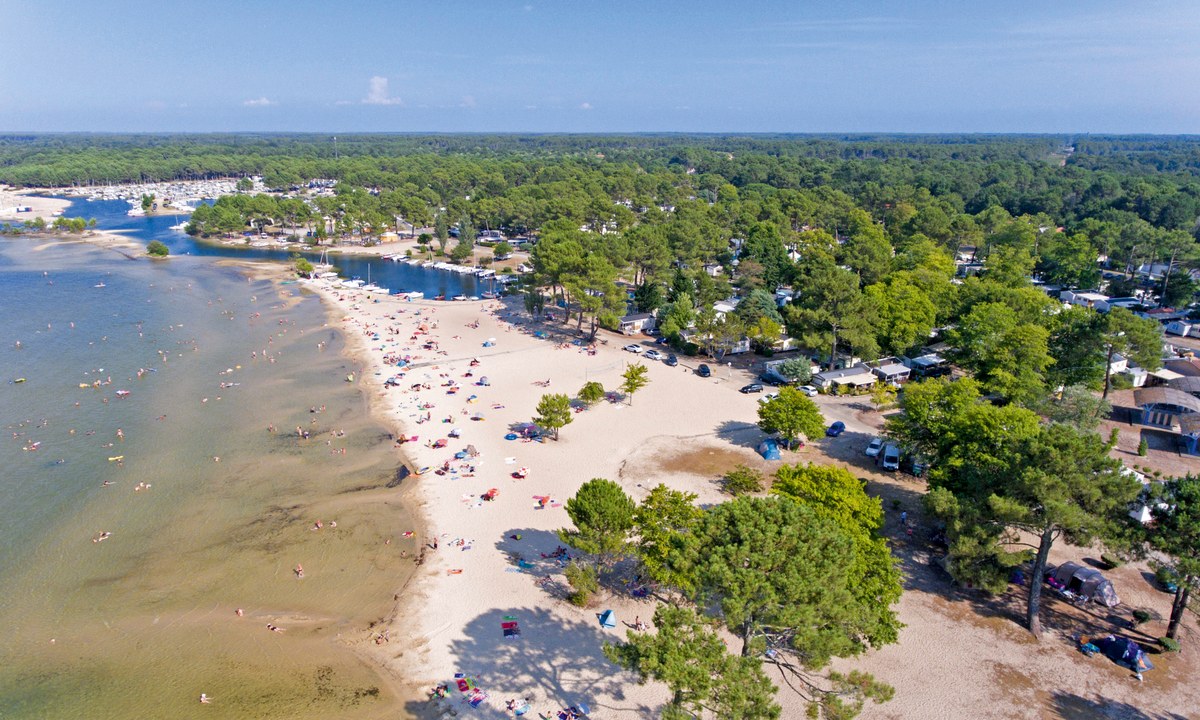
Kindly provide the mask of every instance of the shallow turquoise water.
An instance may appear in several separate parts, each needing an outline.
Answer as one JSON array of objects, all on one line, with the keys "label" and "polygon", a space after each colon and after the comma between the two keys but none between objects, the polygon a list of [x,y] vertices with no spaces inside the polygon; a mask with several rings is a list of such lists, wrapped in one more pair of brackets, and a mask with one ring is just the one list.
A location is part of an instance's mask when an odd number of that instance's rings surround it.
[{"label": "shallow turquoise water", "polygon": [[[392,610],[392,595],[413,569],[398,553],[413,547],[398,537],[410,524],[397,488],[386,488],[398,461],[386,432],[368,417],[360,388],[343,380],[354,369],[317,299],[205,258],[135,260],[85,245],[48,247],[21,238],[0,244],[0,425],[0,573],[5,587],[0,602],[0,718],[193,717],[200,691],[221,700],[205,709],[215,717],[307,717],[318,712],[373,716],[395,700],[386,682],[351,650],[369,622]],[[336,530],[312,531],[314,520],[337,518]],[[303,561],[307,576],[299,582],[291,568]],[[294,436],[297,425],[310,431],[308,441]],[[266,623],[287,627],[286,634],[266,631]]]}]

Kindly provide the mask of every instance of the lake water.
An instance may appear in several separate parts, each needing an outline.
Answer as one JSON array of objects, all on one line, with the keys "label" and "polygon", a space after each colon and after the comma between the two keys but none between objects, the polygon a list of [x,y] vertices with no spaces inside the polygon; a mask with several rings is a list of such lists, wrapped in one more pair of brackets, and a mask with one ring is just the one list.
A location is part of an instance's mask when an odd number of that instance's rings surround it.
[{"label": "lake water", "polygon": [[[96,218],[99,228],[119,231],[143,243],[158,240],[167,245],[172,255],[189,255],[231,257],[250,259],[288,260],[291,251],[248,247],[242,248],[197,241],[184,233],[170,228],[186,220],[186,216],[128,216],[129,203],[122,200],[90,200],[76,198],[63,214],[67,217]],[[360,277],[366,279],[369,273],[371,281],[394,292],[405,291],[421,291],[430,299],[439,295],[449,298],[459,295],[479,295],[492,289],[492,282],[475,276],[374,258],[333,254],[327,259],[346,278]]]},{"label": "lake water", "polygon": [[[413,571],[414,540],[401,537],[413,524],[394,479],[399,460],[387,431],[370,418],[362,389],[345,378],[358,373],[316,297],[221,261],[180,235],[168,244],[194,252],[165,261],[132,260],[108,249],[19,238],[0,242],[0,305],[7,315],[0,331],[0,555],[0,718],[166,718],[198,716],[201,692],[214,698],[204,717],[226,718],[377,717],[399,713],[395,690],[360,656],[370,623],[393,611],[393,597]],[[177,219],[128,218],[152,239]]]}]

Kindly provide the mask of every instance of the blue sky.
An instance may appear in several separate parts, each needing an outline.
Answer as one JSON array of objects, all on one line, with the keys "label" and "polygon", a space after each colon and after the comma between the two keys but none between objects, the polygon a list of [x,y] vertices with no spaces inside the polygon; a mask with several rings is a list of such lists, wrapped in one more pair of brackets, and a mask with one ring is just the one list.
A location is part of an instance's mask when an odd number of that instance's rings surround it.
[{"label": "blue sky", "polygon": [[1003,1],[670,1],[502,0],[403,2],[220,0],[187,3],[77,0],[0,0],[0,131],[391,131],[1006,132],[1200,133],[1200,3],[1195,0],[1130,2]]}]

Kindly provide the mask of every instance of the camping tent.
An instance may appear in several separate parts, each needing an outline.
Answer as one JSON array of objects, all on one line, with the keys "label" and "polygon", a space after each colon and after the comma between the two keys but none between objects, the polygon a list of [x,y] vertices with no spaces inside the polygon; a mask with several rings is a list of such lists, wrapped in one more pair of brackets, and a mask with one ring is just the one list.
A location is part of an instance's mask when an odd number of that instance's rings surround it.
[{"label": "camping tent", "polygon": [[762,441],[759,445],[757,449],[760,455],[767,460],[781,460],[781,455],[779,449],[778,442],[773,439],[769,438]]},{"label": "camping tent", "polygon": [[1137,643],[1126,638],[1110,635],[1105,638],[1092,640],[1110,660],[1128,667],[1140,676],[1140,673],[1154,668],[1147,658],[1145,653]]},{"label": "camping tent", "polygon": [[1077,563],[1069,562],[1058,567],[1053,574],[1054,579],[1063,585],[1067,589],[1085,596],[1094,601],[1102,603],[1108,607],[1113,607],[1121,603],[1112,584],[1099,570],[1081,565]]}]

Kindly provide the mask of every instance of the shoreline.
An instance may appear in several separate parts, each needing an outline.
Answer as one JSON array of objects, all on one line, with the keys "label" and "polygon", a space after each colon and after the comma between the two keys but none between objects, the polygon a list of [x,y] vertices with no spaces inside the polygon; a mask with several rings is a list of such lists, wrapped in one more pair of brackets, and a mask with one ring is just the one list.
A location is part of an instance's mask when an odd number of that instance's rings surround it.
[{"label": "shoreline", "polygon": [[[413,476],[414,503],[407,510],[420,519],[426,560],[399,595],[388,631],[405,643],[406,651],[397,656],[385,646],[364,650],[405,687],[406,715],[421,718],[445,713],[448,705],[428,700],[428,689],[459,671],[485,679],[490,687],[489,711],[503,709],[503,695],[533,698],[535,706],[549,713],[578,702],[595,702],[635,695],[653,706],[661,702],[662,688],[641,686],[608,664],[600,651],[600,637],[584,618],[591,613],[547,598],[561,583],[561,565],[552,556],[559,544],[551,529],[567,524],[562,502],[586,476],[560,461],[533,488],[512,477],[510,452],[533,464],[533,446],[501,439],[510,423],[531,417],[524,407],[532,398],[517,378],[544,372],[556,374],[550,345],[513,321],[512,307],[496,300],[446,303],[385,298],[316,281],[302,283],[323,297],[347,337],[347,351],[355,356],[374,417],[404,436],[420,438],[397,448],[404,463],[426,472]],[[473,635],[481,615],[518,618],[526,633],[561,623],[579,633],[586,676],[556,689],[512,678],[505,684],[481,665],[496,648],[489,646],[477,652],[456,652],[457,645]],[[568,343],[573,361],[614,370],[615,346],[592,356]],[[575,660],[577,640],[553,640],[545,650],[567,664]],[[653,614],[647,603],[612,597],[611,603],[629,616]],[[520,498],[548,483],[552,499],[544,506]],[[410,357],[411,363],[403,369],[383,362],[386,355]],[[479,458],[449,458],[461,447],[476,448]],[[489,504],[482,496],[489,486],[497,486],[501,496]],[[452,429],[460,430],[445,446],[429,447]],[[397,375],[406,377],[388,388],[384,381]],[[605,691],[587,690],[598,681],[607,685]],[[550,329],[561,340],[569,335],[558,327]],[[480,346],[494,335],[493,347]],[[483,376],[491,378],[490,385],[479,385]],[[546,579],[534,584],[532,574]],[[494,389],[503,382],[510,390]]]}]

